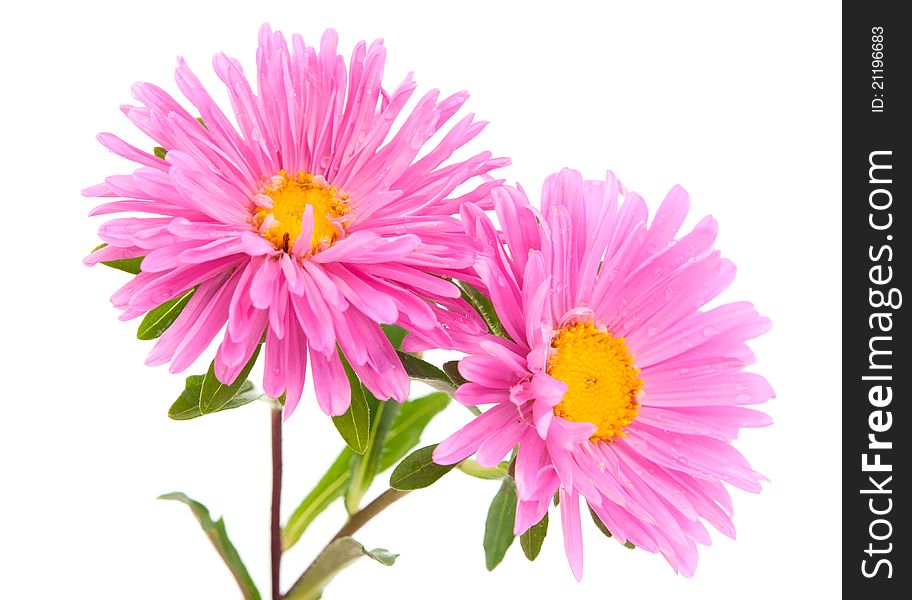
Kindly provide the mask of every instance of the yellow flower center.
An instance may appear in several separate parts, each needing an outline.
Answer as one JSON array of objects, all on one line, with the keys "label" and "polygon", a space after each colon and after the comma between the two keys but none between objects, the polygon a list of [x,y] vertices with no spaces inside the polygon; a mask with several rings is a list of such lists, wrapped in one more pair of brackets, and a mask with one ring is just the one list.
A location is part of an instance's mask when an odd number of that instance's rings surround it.
[{"label": "yellow flower center", "polygon": [[606,331],[601,330],[592,323],[574,323],[562,327],[553,338],[551,344],[553,349],[547,370],[550,375],[566,384],[568,389],[560,403],[554,407],[554,414],[570,421],[593,423],[597,428],[590,438],[592,442],[604,441],[611,442],[616,436],[627,437],[624,428],[636,418],[638,405],[637,398],[644,385],[623,338],[616,338]]},{"label": "yellow flower center", "polygon": [[350,210],[347,204],[347,196],[340,195],[337,189],[329,184],[321,177],[305,172],[292,176],[283,170],[271,179],[262,193],[255,196],[254,221],[263,237],[273,243],[276,249],[289,252],[302,232],[304,214],[309,205],[313,210],[313,230],[310,237],[310,252],[315,253],[326,248],[338,237],[344,233],[342,219]]}]

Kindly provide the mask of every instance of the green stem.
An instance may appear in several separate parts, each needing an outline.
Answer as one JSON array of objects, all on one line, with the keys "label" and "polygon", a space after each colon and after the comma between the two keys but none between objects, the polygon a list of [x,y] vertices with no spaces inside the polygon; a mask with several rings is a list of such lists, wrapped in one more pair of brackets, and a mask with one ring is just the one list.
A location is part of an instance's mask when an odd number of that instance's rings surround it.
[{"label": "green stem", "polygon": [[273,407],[271,414],[271,428],[272,486],[270,531],[271,553],[271,572],[272,600],[281,600],[280,583],[280,573],[282,553],[281,525],[280,516],[282,479],[282,419],[283,411],[281,405]]},{"label": "green stem", "polygon": [[319,590],[306,590],[301,585],[309,571],[316,565],[327,548],[338,539],[351,536],[359,530],[372,519],[388,507],[409,493],[408,491],[401,491],[390,488],[362,509],[351,515],[347,522],[337,532],[311,564],[295,582],[284,597],[285,600],[293,600],[318,597],[313,592],[319,593]]}]

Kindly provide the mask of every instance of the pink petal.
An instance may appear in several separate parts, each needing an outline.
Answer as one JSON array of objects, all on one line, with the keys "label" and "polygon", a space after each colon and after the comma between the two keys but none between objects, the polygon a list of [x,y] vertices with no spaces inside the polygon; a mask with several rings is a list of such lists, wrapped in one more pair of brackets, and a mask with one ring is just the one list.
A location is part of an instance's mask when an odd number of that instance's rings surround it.
[{"label": "pink petal", "polygon": [[577,581],[581,580],[583,572],[583,547],[579,508],[579,498],[576,493],[560,487],[560,509],[564,540],[565,551],[572,571]]},{"label": "pink petal", "polygon": [[[479,447],[488,437],[499,434],[506,427],[519,419],[519,413],[511,403],[505,403],[494,407],[474,419],[460,430],[450,436],[438,445],[433,454],[434,461],[444,465],[458,463],[477,451]],[[514,444],[519,442],[518,436]],[[510,431],[515,433],[515,429]]]},{"label": "pink petal", "polygon": [[314,388],[318,404],[325,414],[332,416],[337,416],[345,413],[350,405],[350,388],[347,376],[337,353],[333,352],[326,354],[317,351],[311,346],[310,351],[310,361],[312,365]]}]

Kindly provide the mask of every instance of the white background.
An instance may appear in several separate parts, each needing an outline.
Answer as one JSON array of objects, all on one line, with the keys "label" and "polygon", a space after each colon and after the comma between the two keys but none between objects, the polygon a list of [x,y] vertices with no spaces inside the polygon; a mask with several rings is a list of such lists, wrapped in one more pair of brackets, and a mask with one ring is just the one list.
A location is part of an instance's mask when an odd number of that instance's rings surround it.
[{"label": "white background", "polygon": [[[258,25],[265,21],[314,43],[327,25],[338,28],[346,55],[357,40],[385,37],[389,51],[387,88],[414,69],[421,89],[471,90],[469,109],[492,123],[471,150],[490,149],[515,161],[503,174],[536,194],[545,175],[567,165],[597,178],[609,167],[655,208],[669,187],[681,182],[693,195],[691,224],[709,212],[722,224],[718,247],[739,266],[739,277],[724,299],[750,299],[775,322],[773,331],[754,344],[762,371],[779,394],[768,406],[776,425],[744,434],[737,444],[771,481],[759,496],[734,491],[739,540],[715,535],[692,581],[676,576],[659,556],[623,549],[590,527],[586,532],[586,574],[578,585],[566,565],[556,518],[539,561],[527,563],[516,544],[496,572],[486,573],[481,545],[484,515],[497,485],[453,473],[431,488],[404,499],[357,535],[369,547],[384,546],[402,554],[393,569],[363,559],[347,571],[326,591],[327,600],[359,598],[695,598],[837,597],[839,576],[840,99],[838,2],[765,2],[759,11],[729,3],[434,2],[175,2],[6,3],[0,12],[3,221],[2,413],[0,417],[0,553],[4,598],[237,598],[231,578],[184,506],[154,500],[172,489],[185,491],[226,517],[229,530],[264,593],[268,592],[268,410],[258,405],[186,423],[167,420],[166,409],[182,387],[182,378],[142,365],[151,343],[134,340],[135,323],[120,323],[107,299],[127,276],[106,268],[84,269],[79,259],[96,244],[97,221],[84,216],[94,203],[78,191],[130,166],[93,141],[97,131],[112,131],[140,145],[149,145],[118,110],[134,81],[154,81],[174,93],[174,56],[183,55],[206,83],[217,83],[209,67],[212,54],[223,49],[253,70]],[[304,401],[286,428],[286,515],[336,456],[341,441],[313,402]],[[287,555],[283,579],[288,585],[341,523],[344,510],[337,504],[314,523],[304,541]],[[428,444],[465,422],[469,414],[452,407],[427,431]]]}]

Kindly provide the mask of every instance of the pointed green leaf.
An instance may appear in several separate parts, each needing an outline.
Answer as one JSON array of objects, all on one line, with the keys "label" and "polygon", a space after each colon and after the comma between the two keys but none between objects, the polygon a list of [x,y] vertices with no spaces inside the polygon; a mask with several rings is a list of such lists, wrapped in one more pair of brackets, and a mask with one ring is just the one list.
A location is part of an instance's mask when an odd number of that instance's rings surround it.
[{"label": "pointed green leaf", "polygon": [[287,600],[315,600],[321,597],[323,591],[332,578],[347,566],[362,556],[366,556],[385,566],[391,566],[399,555],[383,549],[366,550],[364,546],[350,537],[343,537],[334,540],[325,548],[283,598]]},{"label": "pointed green leaf", "polygon": [[151,340],[160,337],[173,323],[179,316],[194,293],[195,289],[191,289],[180,296],[166,302],[147,313],[143,319],[137,331],[137,338],[141,340]]},{"label": "pointed green leaf", "polygon": [[343,415],[332,417],[333,422],[346,444],[358,454],[363,454],[368,446],[370,430],[370,409],[364,395],[362,386],[352,386],[350,407]]},{"label": "pointed green leaf", "polygon": [[411,379],[422,382],[439,391],[446,393],[451,396],[455,393],[456,387],[448,376],[439,368],[413,355],[400,351],[396,351],[404,368]]},{"label": "pointed green leaf", "polygon": [[160,146],[156,146],[153,150],[155,156],[161,159],[165,159],[167,152],[165,148]]},{"label": "pointed green leaf", "polygon": [[176,420],[189,420],[201,416],[199,409],[199,398],[202,385],[203,375],[190,375],[185,380],[185,387],[177,399],[169,409],[168,414],[169,418]]},{"label": "pointed green leaf", "polygon": [[132,258],[110,261],[108,261],[101,263],[109,267],[117,269],[135,275],[141,273],[141,265],[143,257]]},{"label": "pointed green leaf", "polygon": [[512,479],[506,478],[502,483],[489,508],[487,516],[483,544],[485,552],[486,567],[491,572],[503,559],[515,536],[513,532],[517,500],[515,488]]},{"label": "pointed green leaf", "polygon": [[403,491],[419,489],[428,487],[454,468],[456,464],[446,465],[439,465],[433,461],[432,455],[437,443],[415,451],[400,462],[394,470],[390,477],[390,486],[395,489]]},{"label": "pointed green leaf", "polygon": [[511,339],[504,328],[495,310],[491,301],[477,289],[469,284],[462,281],[454,281],[461,290],[462,296],[479,314],[488,326],[490,333],[506,339]]},{"label": "pointed green leaf", "polygon": [[536,524],[531,527],[524,533],[520,537],[520,544],[524,554],[529,561],[534,561],[539,554],[548,529],[548,513],[546,512],[543,518]]},{"label": "pointed green leaf", "polygon": [[629,549],[635,549],[636,547],[633,543],[628,540],[623,544],[624,546],[625,547]]},{"label": "pointed green leaf", "polygon": [[370,430],[371,414],[370,407],[364,394],[365,390],[355,373],[344,356],[340,356],[342,360],[342,365],[345,369],[345,373],[348,377],[348,384],[351,389],[351,402],[344,414],[332,418],[333,422],[346,444],[353,450],[359,454],[363,454],[367,449],[367,444],[370,437]]},{"label": "pointed green leaf", "polygon": [[494,467],[485,467],[470,459],[466,459],[458,464],[459,470],[471,476],[482,479],[489,480],[500,480],[508,476],[508,470],[510,463],[507,461],[503,461]]},{"label": "pointed green leaf", "polygon": [[228,385],[219,381],[215,375],[215,365],[214,360],[210,365],[209,369],[202,382],[200,396],[199,406],[201,414],[207,414],[223,410],[237,394],[247,378],[258,357],[261,346],[257,346],[251,357],[234,382]]},{"label": "pointed green leaf", "polygon": [[381,325],[382,330],[393,346],[397,350],[402,350],[402,341],[408,332],[401,327],[394,325]]},{"label": "pointed green leaf", "polygon": [[350,463],[354,454],[350,448],[345,448],[313,489],[296,509],[289,519],[283,531],[283,551],[291,548],[301,537],[307,527],[317,516],[337,499],[343,496],[350,477]]},{"label": "pointed green leaf", "polygon": [[[185,387],[178,398],[169,409],[168,416],[175,420],[188,420],[202,416],[199,401],[204,375],[191,375],[185,379]],[[244,382],[234,397],[218,411],[234,409],[260,399],[269,400],[267,396],[259,391],[250,380]]]},{"label": "pointed green leaf", "polygon": [[419,441],[422,433],[432,418],[443,410],[451,402],[448,395],[440,392],[436,392],[428,395],[408,401],[402,404],[388,432],[386,442],[382,450],[379,471],[382,472],[391,467],[406,455]]},{"label": "pointed green leaf", "polygon": [[188,506],[191,510],[205,533],[216,550],[229,568],[246,600],[260,600],[261,597],[250,575],[231,541],[228,536],[223,519],[213,522],[207,507],[178,491],[160,496],[159,499],[179,501]]}]

